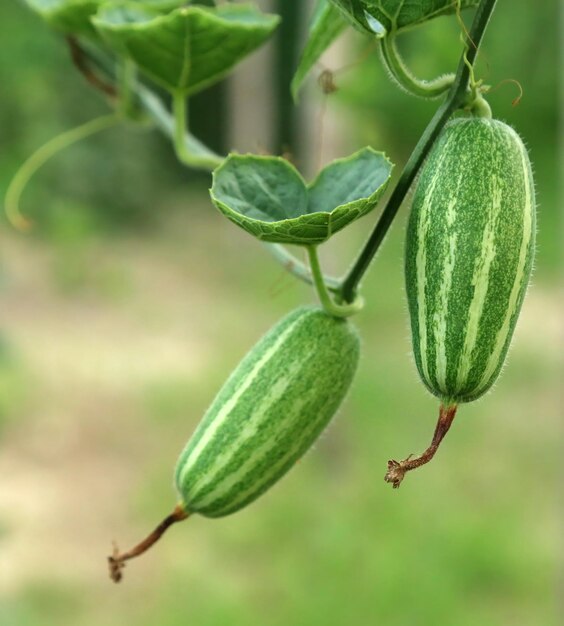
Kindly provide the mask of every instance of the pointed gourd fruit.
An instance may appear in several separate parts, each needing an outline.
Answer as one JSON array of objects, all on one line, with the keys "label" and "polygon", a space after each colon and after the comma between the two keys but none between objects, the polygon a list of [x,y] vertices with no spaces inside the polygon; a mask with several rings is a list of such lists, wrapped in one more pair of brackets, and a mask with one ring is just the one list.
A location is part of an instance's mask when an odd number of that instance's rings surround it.
[{"label": "pointed gourd fruit", "polygon": [[430,456],[425,460],[419,457],[401,462],[391,461],[386,479],[397,487],[406,471],[429,461],[453,419],[458,404],[475,400],[487,392],[495,382],[503,366],[531,275],[535,246],[535,193],[531,166],[526,148],[519,136],[511,127],[498,120],[482,118],[458,118],[447,124],[422,168],[415,191],[407,229],[405,256],[405,276],[416,367],[426,388],[441,401],[441,413]]},{"label": "pointed gourd fruit", "polygon": [[182,452],[176,465],[175,482],[179,498],[178,506],[144,541],[128,552],[121,553],[116,549],[108,559],[112,579],[119,582],[126,561],[143,553],[160,538],[169,526],[194,514],[215,518],[233,513],[248,505],[275,484],[308,450],[326,427],[341,404],[349,388],[358,365],[360,342],[355,328],[346,319],[333,317],[317,307],[304,307],[291,312],[269,331],[243,359],[222,387]]}]

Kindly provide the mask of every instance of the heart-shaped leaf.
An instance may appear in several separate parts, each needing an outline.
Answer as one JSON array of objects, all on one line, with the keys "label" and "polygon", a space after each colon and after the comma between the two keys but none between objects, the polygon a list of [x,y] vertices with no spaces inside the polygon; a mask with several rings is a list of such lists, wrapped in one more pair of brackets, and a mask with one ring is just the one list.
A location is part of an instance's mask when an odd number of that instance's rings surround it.
[{"label": "heart-shaped leaf", "polygon": [[25,0],[27,4],[47,22],[50,26],[67,34],[85,35],[90,36],[95,35],[94,29],[90,21],[90,19],[97,11],[103,0]]},{"label": "heart-shaped leaf", "polygon": [[338,8],[346,19],[356,28],[364,31],[369,30],[366,21],[364,7],[361,0],[330,0],[332,4]]},{"label": "heart-shaped leaf", "polygon": [[[439,16],[456,13],[457,8],[457,2],[453,0],[423,0],[416,2],[409,0],[369,0],[363,0],[366,13],[380,22],[388,32],[392,30],[398,31],[413,27]],[[480,0],[460,0],[460,10],[478,5]]]},{"label": "heart-shaped leaf", "polygon": [[163,13],[171,11],[182,6],[190,4],[190,0],[132,0],[135,2],[148,8],[152,8],[158,11]]},{"label": "heart-shaped leaf", "polygon": [[210,194],[213,202],[224,215],[258,239],[269,242],[304,245],[317,244],[326,240],[333,234],[373,209],[387,186],[393,165],[384,154],[367,147],[346,158],[336,160],[323,169],[313,182],[307,185],[297,170],[287,161],[279,157],[270,157],[251,155],[230,155],[214,173]]},{"label": "heart-shaped leaf", "polygon": [[[24,0],[27,4],[53,27],[68,34],[95,36],[95,30],[90,20],[106,0]],[[186,4],[187,0],[131,0],[136,4],[160,12],[167,12]]]},{"label": "heart-shaped leaf", "polygon": [[[439,16],[455,13],[457,9],[457,2],[452,0],[331,0],[356,27],[380,37],[391,31],[398,32],[418,25]],[[479,0],[460,0],[460,8],[463,9],[479,5]]]},{"label": "heart-shaped leaf", "polygon": [[291,83],[291,90],[293,98],[297,101],[299,91],[306,76],[325,51],[343,31],[347,24],[340,10],[328,0],[318,0],[316,8],[309,29],[308,39],[300,58],[299,64]]},{"label": "heart-shaped leaf", "polygon": [[146,75],[173,93],[192,94],[220,80],[243,58],[260,46],[272,33],[280,20],[277,16],[265,14],[250,5],[223,4],[213,8],[198,6],[182,7],[164,15],[157,15],[146,7],[130,1],[105,3],[92,21],[96,28],[111,47],[121,54],[127,54]]}]

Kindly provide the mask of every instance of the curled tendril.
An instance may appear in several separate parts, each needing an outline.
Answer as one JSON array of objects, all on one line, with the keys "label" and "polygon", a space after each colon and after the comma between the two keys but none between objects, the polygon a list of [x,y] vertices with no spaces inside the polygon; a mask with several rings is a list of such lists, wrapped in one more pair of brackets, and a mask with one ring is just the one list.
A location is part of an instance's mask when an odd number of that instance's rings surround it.
[{"label": "curled tendril", "polygon": [[77,142],[105,129],[112,127],[120,121],[120,115],[114,112],[94,119],[54,137],[33,153],[20,167],[12,179],[7,189],[4,202],[6,216],[11,224],[17,229],[23,232],[30,230],[34,223],[22,214],[20,208],[20,201],[22,193],[33,176],[48,160],[63,150]]}]

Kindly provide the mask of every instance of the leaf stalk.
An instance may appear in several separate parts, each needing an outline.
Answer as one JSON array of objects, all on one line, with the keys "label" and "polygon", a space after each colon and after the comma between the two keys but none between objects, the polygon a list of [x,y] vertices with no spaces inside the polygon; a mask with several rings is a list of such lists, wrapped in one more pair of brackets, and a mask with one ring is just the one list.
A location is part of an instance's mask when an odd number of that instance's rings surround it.
[{"label": "leaf stalk", "polygon": [[209,156],[196,153],[192,151],[190,143],[187,139],[188,131],[188,124],[187,119],[189,111],[188,106],[188,99],[183,92],[178,91],[173,94],[172,100],[174,119],[174,136],[173,136],[175,151],[180,162],[190,167],[210,171],[214,169],[223,161],[222,157]]},{"label": "leaf stalk", "polygon": [[320,302],[327,313],[335,317],[348,317],[355,314],[361,310],[363,306],[363,302],[361,298],[356,298],[353,303],[345,304],[339,304],[333,300],[325,283],[318,256],[316,245],[309,245],[307,248],[310,265],[314,283]]},{"label": "leaf stalk", "polygon": [[[283,265],[284,268],[296,278],[310,285],[314,285],[314,279],[310,268],[293,254],[284,246],[278,243],[264,243],[265,247],[276,260]],[[328,290],[334,292],[338,291],[340,284],[340,280],[332,276],[323,275],[323,280]]]}]

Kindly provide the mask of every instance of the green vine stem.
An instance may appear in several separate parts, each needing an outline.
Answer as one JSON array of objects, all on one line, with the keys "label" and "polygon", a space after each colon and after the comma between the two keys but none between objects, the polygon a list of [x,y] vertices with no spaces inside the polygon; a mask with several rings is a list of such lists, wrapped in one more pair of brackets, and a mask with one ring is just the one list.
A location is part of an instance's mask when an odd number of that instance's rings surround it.
[{"label": "green vine stem", "polygon": [[406,164],[382,214],[369,238],[341,284],[340,295],[344,302],[354,301],[359,284],[381,244],[426,157],[444,126],[454,111],[474,104],[474,98],[468,87],[471,69],[475,61],[490,18],[498,0],[482,0],[477,9],[467,42],[467,46],[460,60],[454,82],[451,87],[446,100],[438,109],[420,138]]},{"label": "green vine stem", "polygon": [[185,139],[187,132],[187,122],[188,106],[186,96],[181,92],[176,92],[173,96],[172,102],[174,118],[174,145],[177,156],[181,162],[190,164],[191,154],[187,146]]},{"label": "green vine stem", "polygon": [[335,317],[348,317],[360,311],[363,306],[363,302],[361,298],[356,298],[355,301],[349,304],[339,304],[334,301],[331,296],[324,280],[317,252],[317,246],[310,244],[307,248],[310,265],[314,283],[320,302],[327,313]]},{"label": "green vine stem", "polygon": [[400,87],[408,93],[415,96],[430,99],[439,97],[447,92],[453,84],[455,78],[455,74],[447,74],[439,77],[431,81],[421,80],[414,76],[406,66],[398,50],[396,42],[396,34],[392,31],[380,40],[380,49],[384,63],[391,76]]},{"label": "green vine stem", "polygon": [[9,184],[5,197],[5,213],[10,223],[17,229],[23,231],[29,230],[32,225],[31,221],[22,215],[20,208],[20,201],[23,191],[34,174],[51,158],[61,151],[77,142],[101,131],[114,126],[120,122],[122,118],[118,111],[96,118],[56,136],[38,149],[21,165]]},{"label": "green vine stem", "polygon": [[137,79],[137,70],[134,63],[128,58],[121,58],[118,62],[116,71],[119,88],[118,92],[119,96],[117,107],[122,114],[127,118],[132,117],[135,111],[134,100],[134,92]]}]

